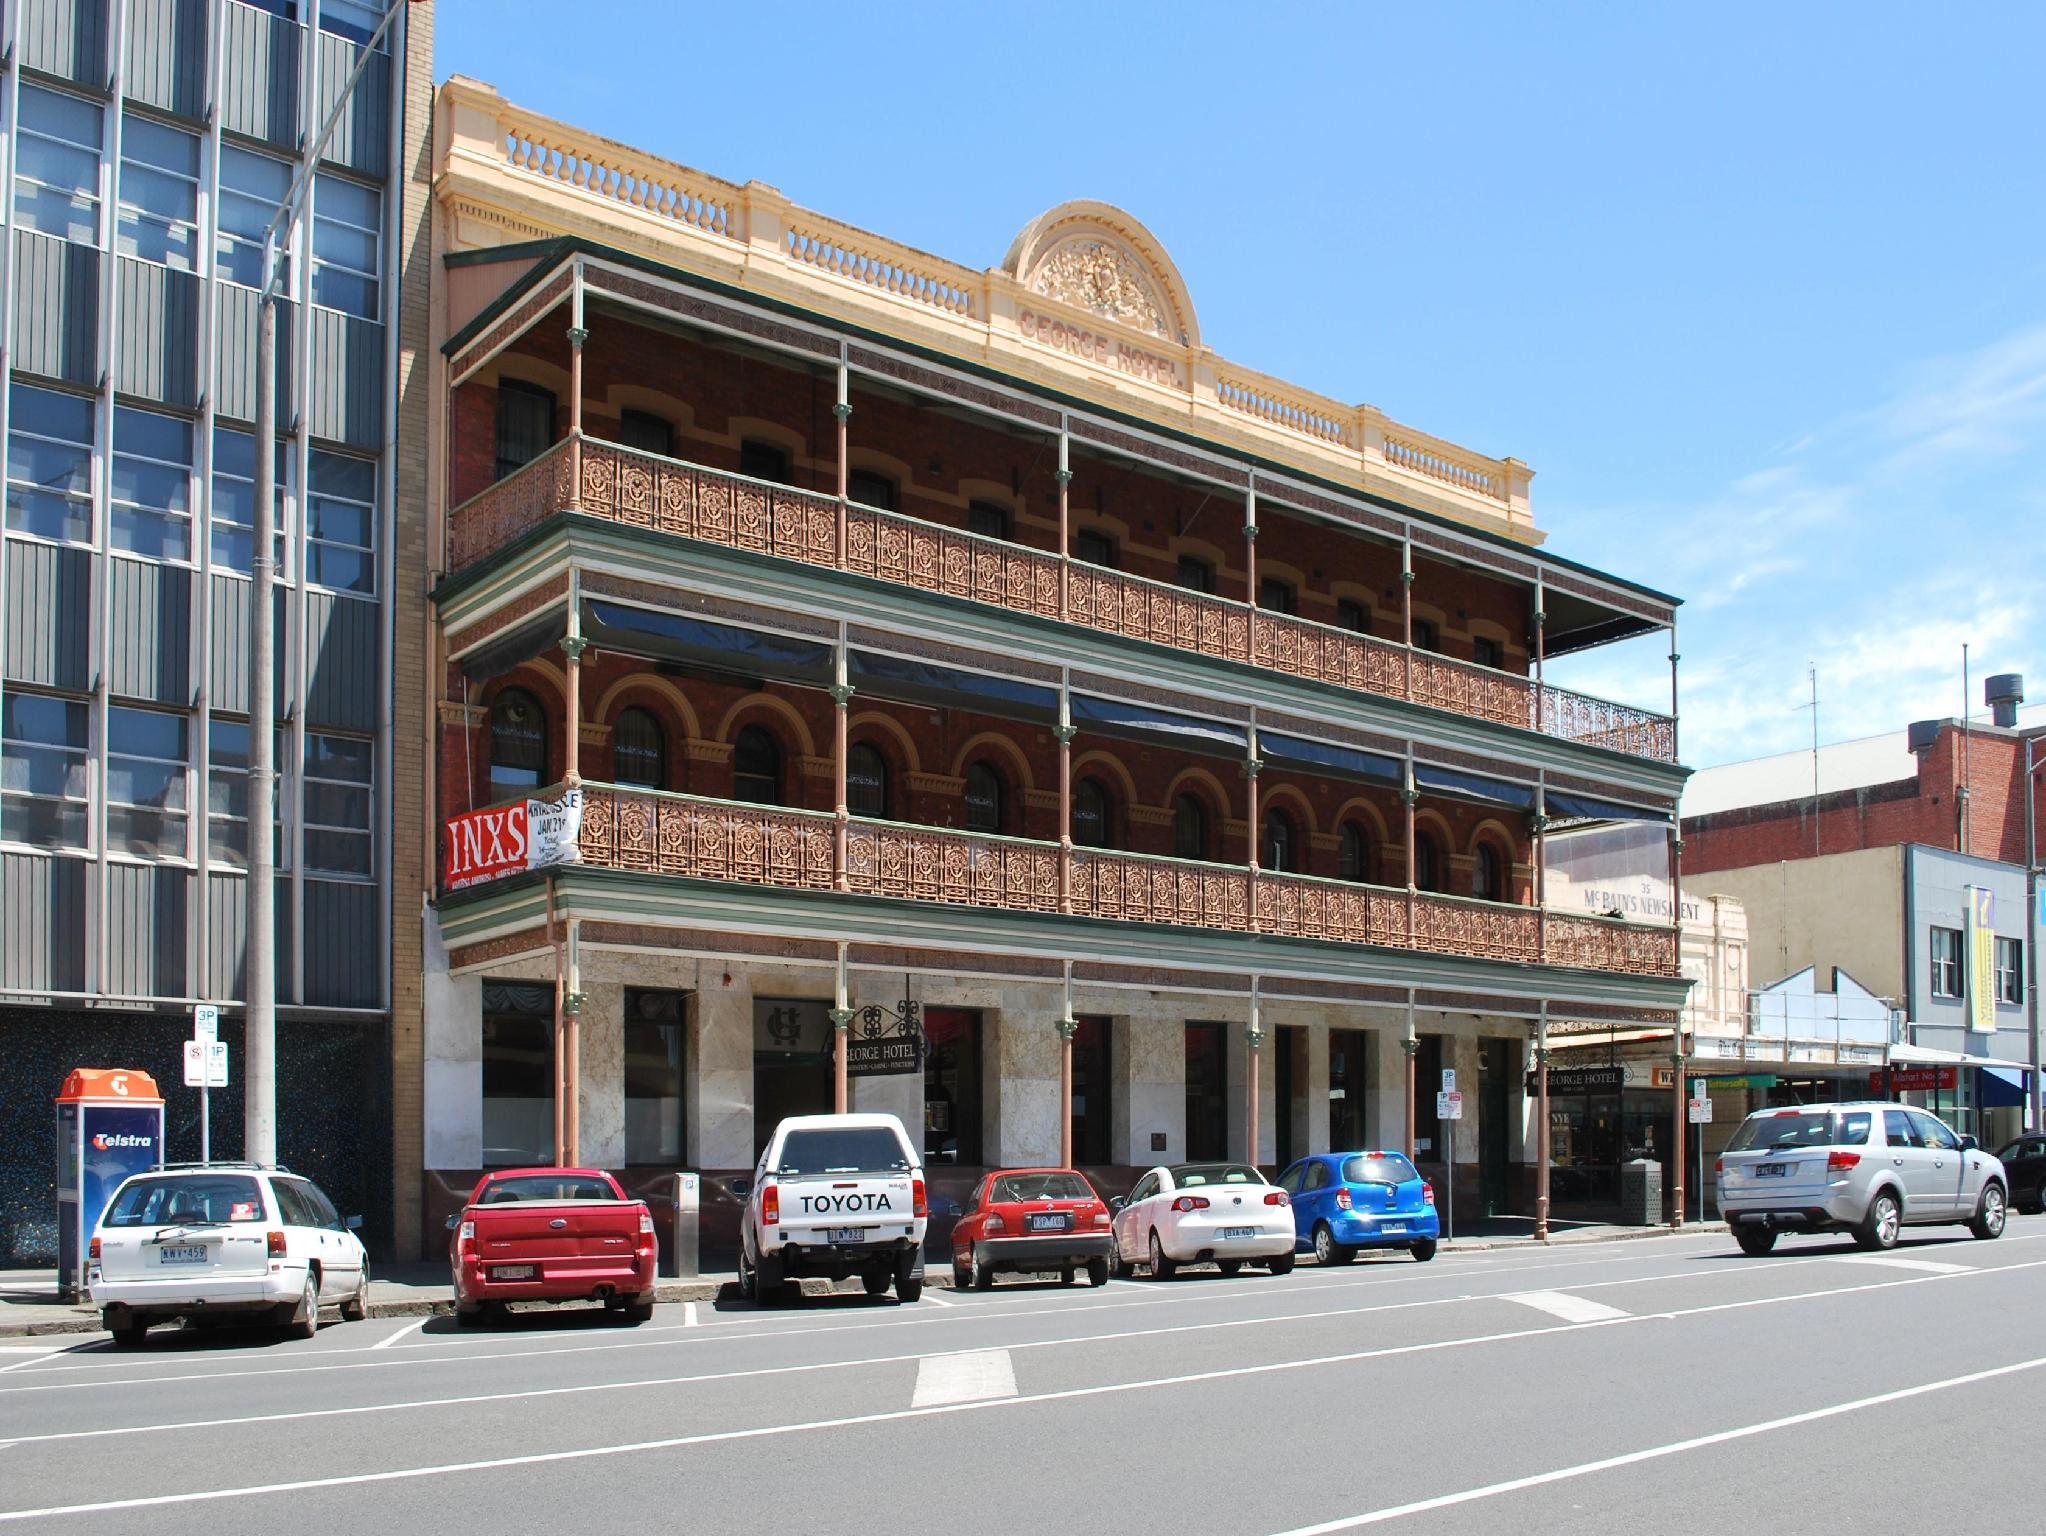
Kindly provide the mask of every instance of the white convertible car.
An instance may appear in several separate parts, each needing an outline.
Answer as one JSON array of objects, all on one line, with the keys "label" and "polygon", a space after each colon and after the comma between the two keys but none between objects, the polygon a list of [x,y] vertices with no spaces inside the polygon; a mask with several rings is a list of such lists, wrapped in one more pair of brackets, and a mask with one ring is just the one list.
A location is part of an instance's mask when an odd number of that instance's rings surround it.
[{"label": "white convertible car", "polygon": [[1274,1274],[1288,1273],[1294,1266],[1296,1235],[1288,1194],[1267,1182],[1255,1166],[1226,1163],[1188,1163],[1151,1169],[1137,1183],[1126,1198],[1115,1201],[1110,1267],[1115,1276],[1127,1278],[1137,1264],[1146,1265],[1154,1278],[1170,1279],[1181,1264],[1215,1262],[1225,1275],[1237,1273],[1246,1262],[1263,1264]]}]

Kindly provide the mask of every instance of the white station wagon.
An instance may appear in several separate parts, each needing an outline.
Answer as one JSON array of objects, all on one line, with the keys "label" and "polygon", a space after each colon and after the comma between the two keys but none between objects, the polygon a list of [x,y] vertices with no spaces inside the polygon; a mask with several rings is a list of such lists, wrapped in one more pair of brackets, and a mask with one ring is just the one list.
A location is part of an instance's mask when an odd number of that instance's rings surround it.
[{"label": "white station wagon", "polygon": [[319,1306],[337,1301],[344,1320],[365,1317],[370,1266],[355,1232],[360,1217],[341,1218],[319,1186],[286,1170],[237,1163],[154,1170],[132,1176],[119,1187],[94,1230],[88,1252],[88,1291],[116,1345],[129,1348],[141,1343],[150,1325],[178,1318],[236,1317],[245,1321],[267,1321],[307,1339],[317,1331]]}]

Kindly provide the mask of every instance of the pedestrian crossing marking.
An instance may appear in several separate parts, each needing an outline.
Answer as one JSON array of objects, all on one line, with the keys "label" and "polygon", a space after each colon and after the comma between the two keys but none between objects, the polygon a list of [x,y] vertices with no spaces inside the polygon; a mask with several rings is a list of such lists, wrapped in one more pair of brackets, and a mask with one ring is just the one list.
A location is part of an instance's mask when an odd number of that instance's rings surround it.
[{"label": "pedestrian crossing marking", "polygon": [[917,1408],[1016,1396],[1017,1390],[1010,1353],[1006,1350],[985,1350],[926,1357],[920,1361],[912,1408]]},{"label": "pedestrian crossing marking", "polygon": [[1839,1262],[1895,1268],[1937,1274],[1969,1273],[1973,1271],[1973,1266],[1958,1263],[1882,1255],[1853,1255],[1843,1257]]},{"label": "pedestrian crossing marking", "polygon": [[1624,1318],[1631,1315],[1617,1308],[1561,1291],[1531,1291],[1506,1295],[1500,1298],[1530,1307],[1571,1323],[1585,1323]]}]

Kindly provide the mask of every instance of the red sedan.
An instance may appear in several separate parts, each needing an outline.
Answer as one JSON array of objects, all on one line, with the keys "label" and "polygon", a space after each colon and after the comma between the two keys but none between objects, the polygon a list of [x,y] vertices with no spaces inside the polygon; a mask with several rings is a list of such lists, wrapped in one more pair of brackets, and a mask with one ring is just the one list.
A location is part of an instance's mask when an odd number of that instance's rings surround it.
[{"label": "red sedan", "polygon": [[996,1272],[1057,1273],[1069,1285],[1083,1267],[1092,1285],[1103,1286],[1108,1278],[1112,1219],[1105,1204],[1085,1177],[1073,1169],[1041,1168],[992,1171],[977,1185],[952,1233],[954,1283],[958,1288],[988,1289]]}]

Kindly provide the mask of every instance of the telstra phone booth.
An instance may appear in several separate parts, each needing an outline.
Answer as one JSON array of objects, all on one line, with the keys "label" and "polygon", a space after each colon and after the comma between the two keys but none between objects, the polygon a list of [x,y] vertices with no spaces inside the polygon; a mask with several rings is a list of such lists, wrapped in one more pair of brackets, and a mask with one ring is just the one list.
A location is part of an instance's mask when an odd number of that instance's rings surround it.
[{"label": "telstra phone booth", "polygon": [[82,1068],[71,1071],[56,1099],[59,1239],[59,1293],[67,1300],[77,1300],[85,1294],[84,1279],[90,1235],[118,1187],[130,1175],[164,1165],[164,1103],[151,1075],[135,1070]]}]

